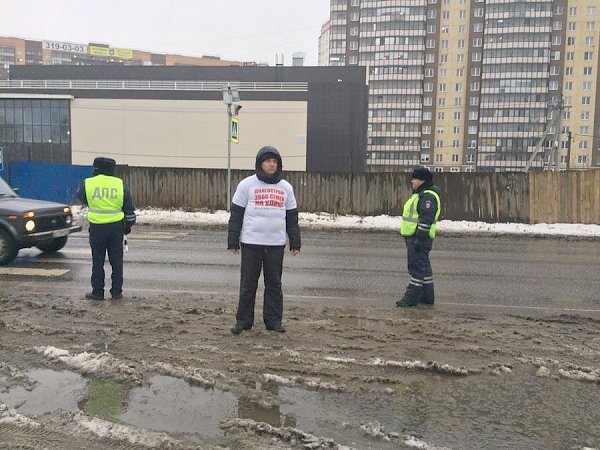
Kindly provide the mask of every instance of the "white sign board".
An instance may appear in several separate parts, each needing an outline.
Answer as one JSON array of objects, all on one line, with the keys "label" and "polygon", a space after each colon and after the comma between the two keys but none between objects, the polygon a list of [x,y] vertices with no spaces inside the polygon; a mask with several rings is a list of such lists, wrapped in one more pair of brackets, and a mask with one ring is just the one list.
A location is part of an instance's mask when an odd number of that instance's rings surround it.
[{"label": "white sign board", "polygon": [[43,50],[51,50],[67,52],[76,53],[80,53],[84,54],[88,52],[87,45],[71,43],[67,42],[49,41],[42,41],[42,46]]}]

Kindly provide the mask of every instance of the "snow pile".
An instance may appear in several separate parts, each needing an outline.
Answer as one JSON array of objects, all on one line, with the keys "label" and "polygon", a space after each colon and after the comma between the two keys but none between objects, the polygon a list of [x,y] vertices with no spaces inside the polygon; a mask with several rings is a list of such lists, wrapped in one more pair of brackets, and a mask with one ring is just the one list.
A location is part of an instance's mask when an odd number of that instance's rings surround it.
[{"label": "snow pile", "polygon": [[[458,221],[442,220],[437,223],[439,233],[480,234],[494,234],[503,235],[507,234],[545,236],[563,236],[600,237],[600,225],[592,224],[532,224],[510,223],[490,223],[479,221]],[[352,229],[368,231],[398,231],[400,226],[401,218],[397,216],[381,215],[375,216],[340,215],[325,213],[304,213],[299,214],[300,225],[305,228],[328,229]],[[150,208],[137,210],[138,224],[143,224],[169,227],[177,225],[184,226],[196,226],[223,227],[227,225],[229,218],[229,213],[225,211],[205,212],[194,212],[179,210],[165,210]],[[84,223],[86,210],[80,206],[73,206],[73,212],[78,223]]]},{"label": "snow pile", "polygon": [[164,433],[153,432],[107,421],[96,418],[89,417],[81,413],[77,413],[74,418],[74,421],[83,428],[102,438],[121,441],[125,441],[133,445],[139,445],[152,448],[168,448],[181,445],[182,443],[171,438]]},{"label": "snow pile", "polygon": [[276,384],[286,386],[301,385],[305,385],[308,387],[319,390],[326,390],[338,392],[345,390],[345,386],[329,382],[323,382],[318,378],[308,378],[292,376],[293,377],[283,377],[278,375],[266,373],[262,377],[265,382],[272,382]]},{"label": "snow pile", "polygon": [[[214,388],[216,384],[215,380],[206,378],[207,373],[201,374],[202,370],[195,368],[185,368],[180,366],[167,363],[159,362],[150,367],[151,370],[155,370],[167,375],[184,380],[191,384],[198,385],[207,388]],[[222,375],[218,374],[216,375],[220,376]]]},{"label": "snow pile", "polygon": [[263,422],[259,422],[249,419],[234,418],[220,424],[221,429],[228,431],[234,429],[239,429],[248,432],[252,432],[260,436],[271,436],[284,442],[288,442],[293,446],[299,445],[303,448],[312,449],[316,449],[331,448],[341,450],[349,448],[342,446],[331,439],[318,437],[295,428],[289,427],[279,428]]},{"label": "snow pile", "polygon": [[71,355],[68,350],[61,349],[51,346],[45,347],[34,347],[35,351],[54,361],[58,361],[74,369],[83,374],[90,374],[90,373],[114,376],[120,376],[137,383],[142,379],[141,374],[138,374],[134,367],[122,363],[107,352],[100,353],[100,354],[84,352],[75,355]]},{"label": "snow pile", "polygon": [[23,427],[29,427],[36,428],[41,426],[39,423],[17,412],[3,403],[0,403],[0,424],[8,424]]}]

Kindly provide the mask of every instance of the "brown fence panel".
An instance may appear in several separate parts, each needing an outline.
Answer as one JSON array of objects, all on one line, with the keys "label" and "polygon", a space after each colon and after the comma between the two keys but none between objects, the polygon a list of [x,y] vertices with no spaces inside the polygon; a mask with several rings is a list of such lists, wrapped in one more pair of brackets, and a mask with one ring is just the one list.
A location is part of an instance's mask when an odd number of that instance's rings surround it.
[{"label": "brown fence panel", "polygon": [[[600,223],[600,170],[588,171],[532,173],[436,173],[434,179],[442,194],[442,219],[496,222],[545,223]],[[403,173],[321,174],[323,173],[286,172],[285,176],[294,188],[300,211],[309,212],[326,212],[334,214],[375,215],[401,215],[403,204],[410,195],[409,174]],[[210,211],[227,209],[227,171],[219,169],[160,168],[119,166],[118,172],[129,184],[137,207],[178,208],[193,210],[205,209]],[[232,195],[240,180],[253,172],[232,170]]]},{"label": "brown fence panel", "polygon": [[595,224],[600,223],[600,171],[595,170],[587,171],[557,172],[547,172],[531,174],[529,179],[530,185],[531,223],[572,223]]}]

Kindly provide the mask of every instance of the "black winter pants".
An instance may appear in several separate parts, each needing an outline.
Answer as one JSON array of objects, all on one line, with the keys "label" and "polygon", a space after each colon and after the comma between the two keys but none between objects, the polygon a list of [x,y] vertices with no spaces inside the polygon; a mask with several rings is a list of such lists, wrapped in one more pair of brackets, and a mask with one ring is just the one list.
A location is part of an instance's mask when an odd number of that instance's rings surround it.
[{"label": "black winter pants", "polygon": [[241,244],[241,273],[239,303],[236,318],[238,324],[247,329],[252,328],[254,321],[254,311],[258,282],[262,269],[265,284],[263,314],[264,324],[268,328],[281,324],[283,311],[283,297],[281,280],[282,268],[285,246],[265,246]]},{"label": "black winter pants", "polygon": [[407,252],[408,266],[408,270],[410,277],[409,285],[420,287],[425,283],[433,283],[433,275],[429,254],[432,248],[433,239],[426,239],[418,252],[413,245],[417,237],[413,236],[405,237]]},{"label": "black winter pants", "polygon": [[105,274],[104,267],[105,257],[107,252],[112,271],[111,277],[112,285],[110,292],[112,296],[114,296],[122,293],[123,277],[123,222],[116,222],[108,224],[90,224],[89,234],[89,238],[92,254],[92,273],[91,278],[92,292],[97,295],[104,295]]}]

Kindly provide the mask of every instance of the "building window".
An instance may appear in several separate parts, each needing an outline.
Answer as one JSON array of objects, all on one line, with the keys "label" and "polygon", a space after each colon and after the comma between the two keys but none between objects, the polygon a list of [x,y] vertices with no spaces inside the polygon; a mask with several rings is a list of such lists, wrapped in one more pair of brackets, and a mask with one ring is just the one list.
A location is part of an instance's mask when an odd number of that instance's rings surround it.
[{"label": "building window", "polygon": [[[452,162],[458,162],[459,160],[459,155],[457,154],[452,154]],[[456,141],[454,142],[458,142],[460,141]],[[458,148],[458,145],[457,146]]]},{"label": "building window", "polygon": [[423,86],[424,86],[423,89],[425,92],[432,92],[433,90],[433,83],[429,82],[425,82]]},{"label": "building window", "polygon": [[358,64],[358,56],[356,55],[350,55],[349,60],[349,64],[354,65]]},{"label": "building window", "polygon": [[466,10],[460,10],[459,13],[459,18],[466,18]]},{"label": "building window", "polygon": [[[436,154],[435,157],[435,161],[438,162],[443,162],[443,154]],[[438,148],[443,147],[443,145],[437,145]],[[438,143],[442,143],[443,144],[443,141],[438,141]]]},{"label": "building window", "polygon": [[594,6],[588,6],[587,9],[587,15],[590,16],[595,16],[596,14],[596,7]]},{"label": "building window", "polygon": [[450,17],[450,12],[446,10],[442,12],[442,18],[445,19],[449,19]]},{"label": "building window", "polygon": [[483,23],[479,22],[475,23],[474,23],[473,27],[473,31],[476,32],[482,32],[483,30]]},{"label": "building window", "polygon": [[455,111],[453,115],[454,120],[460,120],[461,118],[461,112],[459,111]]},{"label": "building window", "polygon": [[570,61],[574,60],[574,52],[567,52],[566,55],[566,60]]},{"label": "building window", "polygon": [[434,63],[435,61],[435,55],[432,53],[427,53],[425,57],[425,62],[428,63]]},{"label": "building window", "polygon": [[[455,148],[459,148],[460,146],[460,140],[453,140],[452,143],[452,147]],[[453,156],[454,158],[454,155]]]},{"label": "building window", "polygon": [[453,134],[460,134],[460,127],[458,126],[453,126]]},{"label": "building window", "polygon": [[590,105],[591,103],[591,97],[589,96],[583,96],[581,100],[581,104],[584,105]]},{"label": "building window", "polygon": [[564,83],[564,90],[567,91],[571,91],[572,89],[573,83],[570,81],[568,81]]},{"label": "building window", "polygon": [[441,48],[443,49],[447,49],[448,47],[448,40],[442,40],[441,43]]},{"label": "building window", "polygon": [[466,25],[459,25],[458,29],[458,33],[461,34],[465,34],[466,30]]},{"label": "building window", "polygon": [[592,83],[588,81],[584,81],[583,84],[583,90],[586,91],[590,91],[592,88]]},{"label": "building window", "polygon": [[350,27],[350,35],[353,36],[358,36],[359,34],[359,28],[357,27]]},{"label": "building window", "polygon": [[571,31],[575,31],[576,29],[576,22],[568,22],[568,30]]},{"label": "building window", "polygon": [[558,90],[559,86],[559,82],[556,80],[551,80],[549,83],[549,90]]},{"label": "building window", "polygon": [[592,75],[592,67],[584,67],[583,74],[586,75]]},{"label": "building window", "polygon": [[433,77],[434,75],[434,69],[432,68],[425,68],[425,77]]},{"label": "building window", "polygon": [[431,126],[429,125],[423,125],[422,128],[422,134],[431,134]]},{"label": "building window", "polygon": [[554,35],[553,37],[552,35],[552,45],[560,45],[562,41],[561,38],[561,36]]},{"label": "building window", "polygon": [[588,36],[586,37],[585,38],[585,45],[588,46],[594,46],[594,40],[593,36]]},{"label": "building window", "polygon": [[558,21],[558,20],[553,22],[553,30],[562,30],[562,21]]},{"label": "building window", "polygon": [[444,120],[445,118],[445,113],[443,112],[438,112],[437,115],[437,119],[440,120]]},{"label": "building window", "polygon": [[465,43],[464,39],[459,39],[457,42],[457,47],[460,48],[464,48],[465,44]]},{"label": "building window", "polygon": [[439,92],[446,92],[446,83],[440,83],[439,86]]},{"label": "building window", "polygon": [[436,134],[444,134],[444,127],[440,126],[436,128]]},{"label": "building window", "polygon": [[458,54],[456,59],[458,63],[460,63],[464,62],[464,54]]},{"label": "building window", "polygon": [[473,38],[473,47],[481,47],[482,45],[482,38],[480,37],[475,37],[477,38]]},{"label": "building window", "polygon": [[359,45],[358,41],[354,40],[353,40],[349,42],[349,49],[352,50],[358,50],[359,46]]},{"label": "building window", "polygon": [[439,99],[438,97],[438,106],[445,106],[445,99],[444,97],[440,97]]},{"label": "building window", "polygon": [[471,96],[469,100],[470,107],[471,106],[478,106],[479,104],[479,97],[477,96]]},{"label": "building window", "polygon": [[584,52],[584,60],[589,61],[593,59],[593,52]]},{"label": "building window", "polygon": [[558,75],[558,67],[554,65],[550,66],[550,75]]},{"label": "building window", "polygon": [[575,44],[575,37],[569,36],[571,37],[567,37],[567,46],[574,46]]},{"label": "building window", "polygon": [[480,52],[474,52],[472,55],[472,60],[473,62],[477,62],[481,61],[482,55]]},{"label": "building window", "polygon": [[437,32],[437,28],[435,24],[428,24],[427,27],[427,33],[429,34],[433,34]]},{"label": "building window", "polygon": [[478,118],[478,111],[470,111],[469,114],[469,120],[477,120]]},{"label": "building window", "polygon": [[427,12],[427,18],[430,19],[436,19],[437,17],[437,10],[435,9],[428,9]]},{"label": "building window", "polygon": [[565,75],[573,75],[573,67],[571,66],[565,68]]},{"label": "building window", "polygon": [[595,27],[595,22],[586,22],[586,27],[587,31],[594,31]]},{"label": "building window", "polygon": [[577,12],[577,8],[575,7],[569,7],[569,16],[576,16]]},{"label": "building window", "polygon": [[483,17],[484,15],[484,9],[482,8],[475,8],[474,12],[474,16],[477,17]]},{"label": "building window", "polygon": [[471,92],[475,92],[480,90],[480,83],[478,82],[471,82],[470,85],[470,90]]},{"label": "building window", "polygon": [[423,141],[422,139],[421,147],[424,148],[430,148],[431,146],[431,141],[428,139],[424,139]]},{"label": "building window", "polygon": [[579,149],[582,150],[587,150],[588,146],[588,141],[586,140],[581,140],[579,143]]},{"label": "building window", "polygon": [[475,125],[472,125],[468,126],[468,134],[477,134],[477,126]]},{"label": "building window", "polygon": [[433,98],[430,96],[425,96],[423,100],[423,105],[426,106],[432,106],[433,104]]},{"label": "building window", "polygon": [[457,106],[462,106],[462,98],[460,97],[455,97],[454,105]]}]

